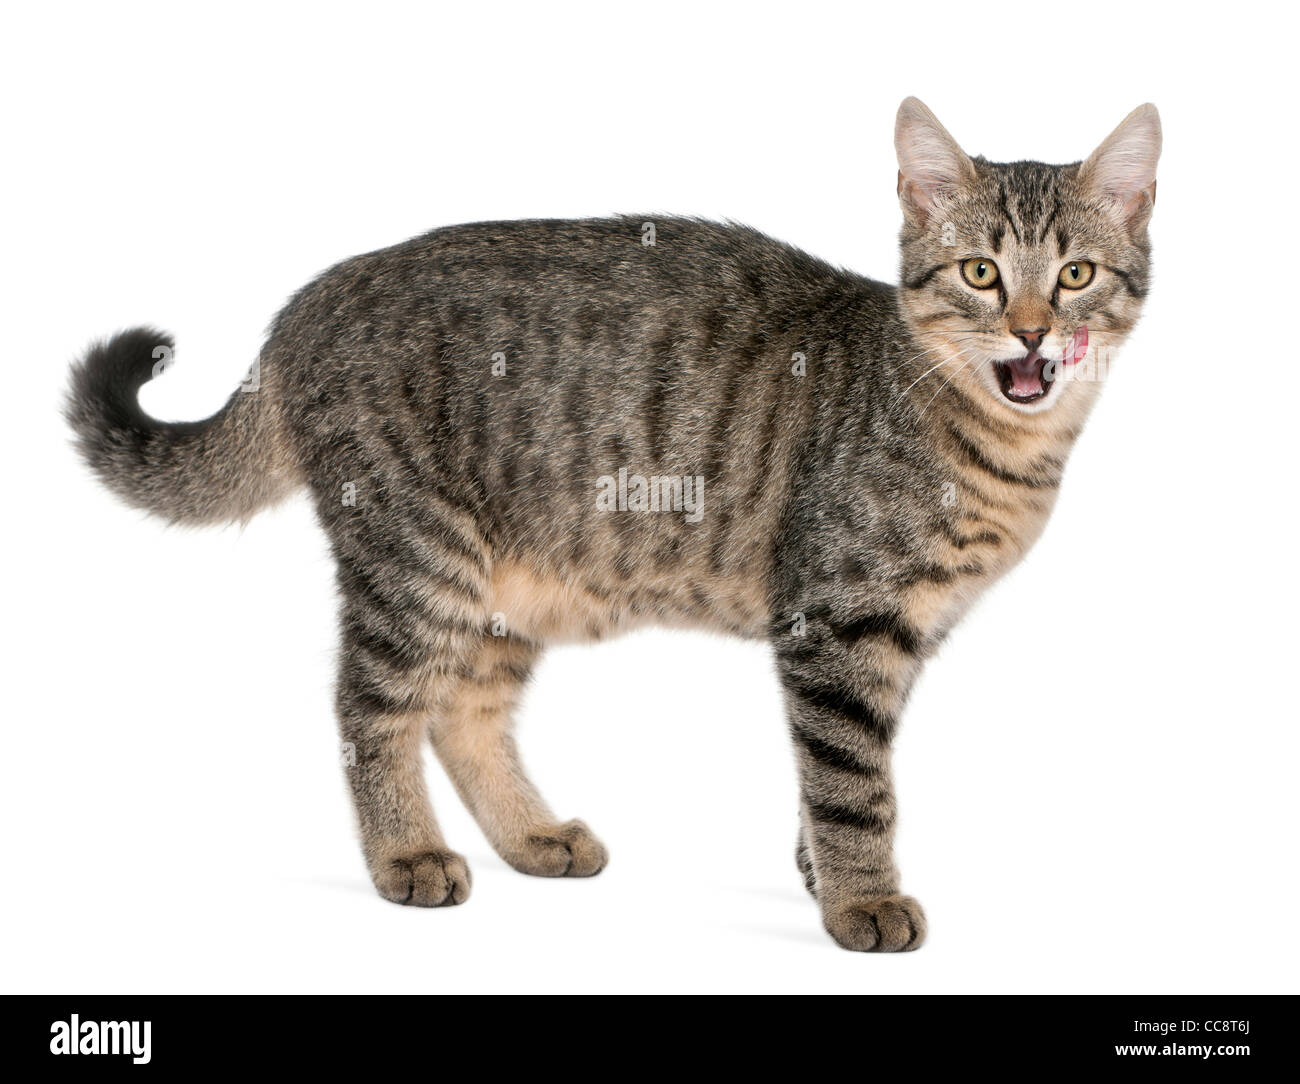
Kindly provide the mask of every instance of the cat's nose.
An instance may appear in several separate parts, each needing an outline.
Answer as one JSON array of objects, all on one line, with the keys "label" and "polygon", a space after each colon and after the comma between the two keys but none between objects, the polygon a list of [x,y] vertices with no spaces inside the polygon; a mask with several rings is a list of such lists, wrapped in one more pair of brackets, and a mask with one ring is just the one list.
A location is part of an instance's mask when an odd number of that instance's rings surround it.
[{"label": "cat's nose", "polygon": [[1033,329],[1012,329],[1011,333],[1023,343],[1027,350],[1034,351],[1041,345],[1043,338],[1047,332],[1048,328],[1037,328]]}]

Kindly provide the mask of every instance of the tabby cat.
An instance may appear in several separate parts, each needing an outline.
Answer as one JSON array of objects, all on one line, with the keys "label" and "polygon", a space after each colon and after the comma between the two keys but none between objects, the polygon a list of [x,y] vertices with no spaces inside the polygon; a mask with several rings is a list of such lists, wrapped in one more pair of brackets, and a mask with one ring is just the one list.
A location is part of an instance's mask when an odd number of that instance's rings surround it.
[{"label": "tabby cat", "polygon": [[421,772],[421,744],[427,739],[502,859],[524,874],[591,877],[606,865],[606,849],[582,820],[559,821],[526,775],[511,732],[516,703],[545,643],[602,638],[644,623],[695,625],[770,642],[784,692],[800,781],[797,863],[833,940],[850,950],[913,950],[926,935],[922,908],[901,890],[891,848],[896,816],[889,748],[918,669],[975,598],[1019,559],[1040,533],[1111,356],[1134,326],[1149,284],[1149,219],[1161,140],[1157,109],[1141,105],[1084,162],[1060,166],[968,158],[922,102],[905,99],[896,120],[902,218],[900,287],[841,270],[746,227],[682,218],[496,222],[448,227],[334,266],[295,296],[278,316],[248,382],[206,422],[158,423],[139,409],[137,390],[170,361],[172,340],[153,329],[131,329],[93,347],[75,368],[67,412],[86,462],[129,504],[185,524],[236,522],[306,486],[337,561],[342,643],[336,705],[366,864],[383,898],[424,907],[462,903],[470,893],[470,870],[439,831]]}]

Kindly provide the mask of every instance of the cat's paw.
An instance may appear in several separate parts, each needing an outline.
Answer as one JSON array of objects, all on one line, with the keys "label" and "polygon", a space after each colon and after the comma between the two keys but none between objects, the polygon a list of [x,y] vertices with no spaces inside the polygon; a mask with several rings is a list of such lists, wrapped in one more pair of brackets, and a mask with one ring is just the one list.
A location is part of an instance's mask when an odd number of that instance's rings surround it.
[{"label": "cat's paw", "polygon": [[372,878],[380,895],[393,902],[425,907],[453,906],[462,903],[469,896],[471,880],[466,862],[459,854],[446,850],[428,850],[394,857],[381,861],[372,871]]},{"label": "cat's paw", "polygon": [[921,945],[926,933],[926,922],[922,908],[914,898],[897,894],[840,902],[823,910],[824,927],[841,947],[856,951],[893,952],[914,950]]},{"label": "cat's paw", "polygon": [[532,833],[508,848],[503,848],[502,855],[513,868],[522,873],[538,876],[557,877],[588,877],[600,873],[608,861],[607,851],[600,841],[581,820],[572,820],[540,832]]}]

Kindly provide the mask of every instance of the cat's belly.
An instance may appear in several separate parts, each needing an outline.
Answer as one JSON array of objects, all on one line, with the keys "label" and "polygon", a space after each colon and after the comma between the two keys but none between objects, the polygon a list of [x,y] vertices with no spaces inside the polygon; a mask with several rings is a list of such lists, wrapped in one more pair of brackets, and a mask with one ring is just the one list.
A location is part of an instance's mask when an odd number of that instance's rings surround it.
[{"label": "cat's belly", "polygon": [[765,636],[770,618],[765,584],[758,578],[747,580],[719,577],[687,582],[684,577],[665,575],[646,577],[633,584],[601,568],[543,571],[521,560],[503,560],[493,566],[488,624],[495,635],[517,634],[538,642],[588,641],[601,639],[644,626],[703,627],[745,637]]}]

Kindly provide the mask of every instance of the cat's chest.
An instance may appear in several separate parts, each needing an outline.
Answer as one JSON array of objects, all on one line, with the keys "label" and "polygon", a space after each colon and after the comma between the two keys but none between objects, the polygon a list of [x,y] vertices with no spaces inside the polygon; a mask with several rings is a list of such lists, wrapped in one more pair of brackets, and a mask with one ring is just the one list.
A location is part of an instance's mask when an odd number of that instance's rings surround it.
[{"label": "cat's chest", "polygon": [[[941,639],[978,597],[1021,560],[1041,535],[1057,497],[1056,486],[1021,486],[1005,479],[971,476],[947,464],[936,486],[932,476],[908,487],[867,485],[852,529],[818,532],[809,563],[830,573],[819,587],[841,613],[882,612],[897,614],[923,639]],[[784,558],[798,561],[798,553]]]},{"label": "cat's chest", "polygon": [[906,605],[918,625],[941,634],[947,631],[982,593],[1018,564],[1041,536],[1056,496],[1054,491],[1021,501],[1010,500],[995,508],[987,507],[971,508],[950,518],[933,541],[931,549],[933,560],[929,574],[918,576],[905,593]]},{"label": "cat's chest", "polygon": [[931,436],[933,450],[932,467],[941,478],[936,508],[924,509],[928,494],[919,494],[911,511],[913,522],[924,522],[928,528],[920,533],[927,553],[923,566],[934,571],[929,580],[918,585],[925,599],[937,612],[961,608],[1017,564],[1038,541],[1054,508],[1074,433],[1056,428],[993,431],[963,415],[938,420]]}]

